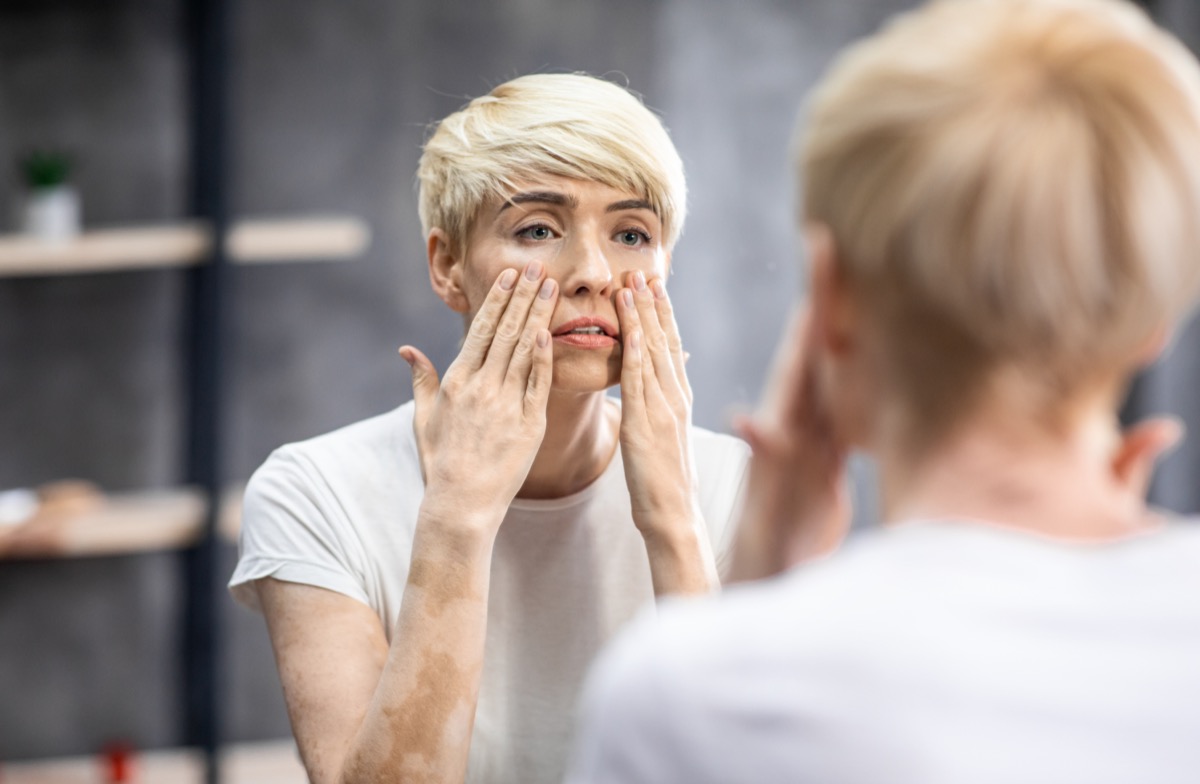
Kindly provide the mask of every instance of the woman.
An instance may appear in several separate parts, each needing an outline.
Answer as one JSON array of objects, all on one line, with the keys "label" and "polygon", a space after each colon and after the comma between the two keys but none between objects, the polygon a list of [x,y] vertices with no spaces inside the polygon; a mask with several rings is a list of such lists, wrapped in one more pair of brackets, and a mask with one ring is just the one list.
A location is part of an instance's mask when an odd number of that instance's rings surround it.
[{"label": "woman", "polygon": [[1154,356],[1195,299],[1200,272],[1200,67],[1182,46],[1129,4],[1104,0],[976,0],[931,3],[842,54],[813,97],[800,148],[811,307],[786,337],[766,413],[743,428],[754,450],[735,562],[742,576],[763,577],[827,549],[845,523],[846,504],[840,489],[845,450],[862,448],[879,459],[885,524],[821,560],[641,624],[602,658],[589,689],[572,782],[754,782],[919,782],[923,784],[1195,782],[1200,759],[1200,528],[1147,508],[1142,497],[1149,458],[1171,435],[1161,423],[1121,437],[1116,411],[1131,376]]},{"label": "woman", "polygon": [[[413,371],[414,401],[388,414],[276,452],[253,477],[247,490],[241,559],[231,584],[235,596],[266,615],[297,742],[312,782],[561,781],[578,685],[595,652],[635,611],[658,595],[711,592],[718,583],[713,548],[723,552],[746,457],[743,443],[690,426],[691,393],[664,279],[684,220],[685,184],[679,158],[659,121],[630,93],[612,84],[581,75],[537,75],[512,80],[442,121],[426,145],[419,169],[420,207],[433,292],[464,319],[467,334],[460,354],[442,378],[415,346],[400,349]],[[604,394],[615,383],[622,385],[620,406]]]}]

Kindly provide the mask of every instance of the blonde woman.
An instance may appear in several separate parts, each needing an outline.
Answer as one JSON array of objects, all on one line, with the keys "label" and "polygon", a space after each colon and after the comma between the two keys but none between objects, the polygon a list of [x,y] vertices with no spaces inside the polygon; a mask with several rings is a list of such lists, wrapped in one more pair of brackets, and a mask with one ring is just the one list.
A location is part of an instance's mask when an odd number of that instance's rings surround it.
[{"label": "blonde woman", "polygon": [[743,428],[754,450],[734,565],[743,576],[766,576],[830,548],[845,521],[841,460],[848,449],[865,449],[879,459],[885,525],[776,578],[674,609],[635,627],[600,660],[588,689],[571,782],[1029,784],[1194,783],[1200,766],[1200,526],[1147,508],[1142,498],[1149,457],[1171,436],[1161,423],[1122,437],[1115,414],[1131,374],[1155,356],[1194,300],[1200,275],[1200,69],[1191,55],[1131,4],[1101,0],[950,0],[911,11],[839,58],[814,95],[798,149],[810,277],[810,308],[785,337],[766,409]]},{"label": "blonde woman", "polygon": [[[713,548],[723,553],[748,451],[740,441],[694,428],[683,351],[664,285],[673,247],[684,223],[686,193],[681,161],[661,124],[633,95],[616,85],[581,75],[536,75],[505,83],[442,121],[426,145],[419,169],[421,214],[432,290],[465,321],[462,352],[442,377],[415,346],[400,350],[413,370],[414,401],[390,413],[276,452],[253,477],[247,491],[241,557],[231,584],[235,597],[265,613],[298,746],[312,782],[561,782],[579,684],[595,652],[639,608],[668,593],[707,593],[718,584]],[[604,394],[619,382],[620,406]]]}]

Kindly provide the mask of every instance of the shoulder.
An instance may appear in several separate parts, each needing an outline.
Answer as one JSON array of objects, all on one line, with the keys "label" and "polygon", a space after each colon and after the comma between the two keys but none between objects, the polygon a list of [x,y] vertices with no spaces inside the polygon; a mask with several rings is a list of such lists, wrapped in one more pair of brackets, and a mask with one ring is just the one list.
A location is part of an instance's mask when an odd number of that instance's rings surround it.
[{"label": "shoulder", "polygon": [[314,437],[284,445],[275,450],[264,465],[271,465],[276,462],[305,462],[316,465],[335,463],[351,456],[360,461],[364,455],[392,454],[397,450],[407,447],[416,448],[412,429],[413,405],[411,401],[388,412],[362,420]]},{"label": "shoulder", "polygon": [[335,491],[341,490],[343,485],[371,482],[377,473],[385,471],[394,476],[398,466],[420,467],[412,428],[413,404],[409,402],[389,412],[356,422],[327,433],[304,440],[286,444],[274,450],[251,478],[247,493],[263,492],[279,485],[296,482],[325,484]]}]

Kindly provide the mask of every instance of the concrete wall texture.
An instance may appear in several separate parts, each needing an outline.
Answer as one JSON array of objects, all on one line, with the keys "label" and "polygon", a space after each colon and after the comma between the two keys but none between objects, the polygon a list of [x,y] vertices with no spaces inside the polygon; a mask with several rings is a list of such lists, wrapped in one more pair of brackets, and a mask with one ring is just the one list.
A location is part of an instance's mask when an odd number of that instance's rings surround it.
[{"label": "concrete wall texture", "polygon": [[[443,369],[455,355],[461,324],[429,291],[412,183],[426,125],[509,77],[533,71],[586,71],[626,81],[663,115],[688,167],[692,214],[676,255],[672,289],[690,359],[698,424],[724,431],[730,411],[754,405],[779,329],[800,285],[787,147],[800,100],[836,49],[911,2],[907,0],[744,0],[735,4],[708,0],[503,0],[495,3],[362,0],[260,0],[235,4],[232,60],[234,137],[232,191],[236,215],[258,216],[337,211],[360,215],[374,228],[374,242],[364,258],[345,264],[259,267],[235,270],[226,457],[231,480],[244,480],[273,448],[391,408],[411,397],[407,370],[394,351],[404,341],[419,345]],[[182,474],[180,351],[183,309],[180,273],[163,271],[0,280],[0,488],[85,476],[112,490],[170,485]],[[176,0],[13,0],[0,6],[0,230],[9,230],[18,192],[14,157],[32,146],[66,147],[76,155],[87,224],[96,226],[164,221],[184,214],[186,131],[181,3]],[[151,748],[179,741],[178,658],[180,563],[173,553],[60,562],[0,562],[0,759],[93,751],[115,738]],[[289,731],[262,619],[228,602],[225,614],[225,730],[234,740],[285,736]],[[1175,410],[1186,403],[1174,376],[1154,386]],[[1200,506],[1190,482],[1180,481],[1179,505]],[[1195,453],[1172,471],[1186,477],[1200,461]],[[1181,360],[1173,373],[1195,379],[1200,369]]]}]

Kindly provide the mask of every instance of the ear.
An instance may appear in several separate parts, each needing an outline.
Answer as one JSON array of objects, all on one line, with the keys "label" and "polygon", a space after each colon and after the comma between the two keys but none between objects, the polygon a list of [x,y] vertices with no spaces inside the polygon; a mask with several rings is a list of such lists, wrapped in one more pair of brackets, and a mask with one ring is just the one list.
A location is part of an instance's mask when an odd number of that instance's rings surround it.
[{"label": "ear", "polygon": [[464,313],[469,312],[469,303],[463,288],[463,268],[465,253],[453,243],[445,230],[436,226],[430,232],[427,238],[427,252],[430,280],[433,291],[455,312]]},{"label": "ear", "polygon": [[838,261],[838,249],[831,229],[823,223],[805,223],[804,231],[809,267],[809,295],[814,342],[835,356],[844,356],[856,346],[859,327],[857,309],[844,273]]}]

